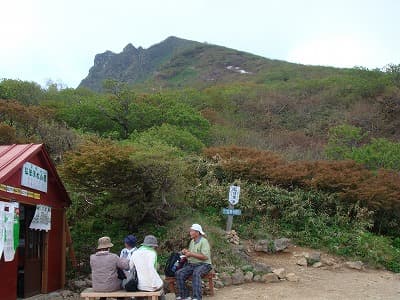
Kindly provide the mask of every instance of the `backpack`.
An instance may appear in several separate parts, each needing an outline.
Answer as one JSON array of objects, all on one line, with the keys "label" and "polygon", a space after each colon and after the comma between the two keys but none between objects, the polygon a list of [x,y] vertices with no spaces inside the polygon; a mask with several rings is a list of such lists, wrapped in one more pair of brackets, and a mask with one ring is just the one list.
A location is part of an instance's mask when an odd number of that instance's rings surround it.
[{"label": "backpack", "polygon": [[133,292],[138,291],[138,278],[137,274],[136,269],[134,266],[130,271],[126,282],[123,287],[126,291]]},{"label": "backpack", "polygon": [[165,275],[169,277],[173,277],[175,276],[175,272],[180,269],[185,265],[186,261],[186,257],[181,257],[181,253],[173,252],[168,259],[164,270]]}]

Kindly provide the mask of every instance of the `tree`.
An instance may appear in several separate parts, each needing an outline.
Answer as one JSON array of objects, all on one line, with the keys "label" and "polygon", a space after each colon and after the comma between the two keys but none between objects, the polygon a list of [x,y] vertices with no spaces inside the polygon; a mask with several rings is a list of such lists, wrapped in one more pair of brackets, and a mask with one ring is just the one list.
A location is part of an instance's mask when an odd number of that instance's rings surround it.
[{"label": "tree", "polygon": [[400,64],[397,65],[393,64],[389,64],[383,68],[386,73],[389,74],[390,78],[395,86],[400,87]]},{"label": "tree", "polygon": [[15,128],[3,123],[0,123],[0,145],[5,145],[17,143],[18,141],[16,137],[16,133]]},{"label": "tree", "polygon": [[22,142],[34,139],[40,122],[44,122],[44,120],[51,119],[53,114],[52,110],[34,105],[26,106],[17,101],[13,100],[0,100],[0,122],[6,124],[15,129],[17,138]]},{"label": "tree", "polygon": [[182,159],[176,155],[176,151],[172,147],[162,146],[152,148],[135,146],[126,143],[118,144],[110,140],[93,137],[88,139],[77,149],[68,153],[65,157],[64,164],[60,167],[60,172],[67,183],[76,194],[87,195],[80,199],[76,199],[74,206],[83,207],[88,207],[86,199],[91,198],[89,208],[92,216],[98,214],[107,219],[120,218],[124,220],[126,224],[136,225],[149,215],[161,222],[166,214],[165,205],[172,203],[166,201],[169,194],[173,200],[173,195],[185,189],[185,179],[186,166]]},{"label": "tree", "polygon": [[26,105],[33,104],[38,104],[40,99],[43,97],[44,93],[43,89],[37,83],[25,81],[9,79],[3,79],[0,83],[0,99],[16,100]]},{"label": "tree", "polygon": [[392,142],[384,138],[372,138],[371,141],[362,145],[361,140],[367,135],[361,132],[361,128],[345,125],[341,125],[330,129],[330,131],[328,144],[326,148],[326,152],[329,158],[338,160],[343,159],[351,159],[358,163],[362,164],[369,169],[376,170],[381,168],[389,170],[393,170],[400,171],[400,143]]},{"label": "tree", "polygon": [[108,95],[108,103],[104,104],[105,105],[100,104],[99,107],[102,113],[113,122],[117,124],[121,129],[121,139],[127,139],[131,131],[132,131],[130,119],[129,117],[132,109],[132,104],[136,96],[134,92],[130,90],[126,84],[116,81],[112,80],[108,80],[104,82],[104,88]]},{"label": "tree", "polygon": [[383,138],[373,139],[372,138],[371,142],[360,147],[353,149],[351,153],[347,155],[351,159],[366,166],[367,168],[375,170],[383,168],[383,169],[400,171],[400,143],[395,143]]},{"label": "tree", "polygon": [[162,143],[180,149],[185,152],[195,152],[199,153],[205,145],[197,138],[185,129],[180,128],[176,126],[164,123],[162,126],[153,127],[141,133],[131,135],[131,138],[137,143],[150,146],[158,143]]},{"label": "tree", "polygon": [[329,129],[329,138],[327,146],[325,150],[327,156],[331,159],[348,159],[353,148],[359,146],[362,140],[365,136],[365,134],[362,134],[361,128],[345,124],[343,124]]},{"label": "tree", "polygon": [[63,122],[57,122],[54,118],[54,110],[45,107],[33,105],[26,106],[17,101],[5,100],[0,100],[0,111],[1,143],[5,144],[14,143],[41,142],[46,144],[48,152],[55,161],[60,161],[64,152],[73,148],[77,138],[75,133],[66,127]]}]

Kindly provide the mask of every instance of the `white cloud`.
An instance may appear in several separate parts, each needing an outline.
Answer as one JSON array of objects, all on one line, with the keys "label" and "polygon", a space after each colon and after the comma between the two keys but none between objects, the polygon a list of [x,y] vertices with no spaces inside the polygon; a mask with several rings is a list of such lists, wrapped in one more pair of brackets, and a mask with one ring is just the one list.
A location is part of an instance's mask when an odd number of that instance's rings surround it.
[{"label": "white cloud", "polygon": [[382,62],[377,55],[377,53],[382,53],[385,49],[378,49],[380,46],[373,42],[360,39],[356,37],[348,36],[328,36],[317,38],[299,44],[289,51],[286,61],[310,65],[317,65],[341,67],[345,67],[364,66],[372,68],[377,67],[382,67]]}]

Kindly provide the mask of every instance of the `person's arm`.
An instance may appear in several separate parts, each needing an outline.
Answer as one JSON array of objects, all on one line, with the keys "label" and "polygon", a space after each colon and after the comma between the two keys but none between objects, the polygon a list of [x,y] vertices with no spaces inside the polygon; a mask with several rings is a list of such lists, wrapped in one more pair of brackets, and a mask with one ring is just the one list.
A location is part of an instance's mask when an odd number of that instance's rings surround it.
[{"label": "person's arm", "polygon": [[197,259],[203,260],[207,260],[208,258],[207,256],[202,253],[199,253],[191,252],[187,249],[183,249],[182,252],[186,257],[193,257]]},{"label": "person's arm", "polygon": [[128,270],[129,268],[129,260],[125,258],[119,258],[118,256],[117,267],[123,270]]}]

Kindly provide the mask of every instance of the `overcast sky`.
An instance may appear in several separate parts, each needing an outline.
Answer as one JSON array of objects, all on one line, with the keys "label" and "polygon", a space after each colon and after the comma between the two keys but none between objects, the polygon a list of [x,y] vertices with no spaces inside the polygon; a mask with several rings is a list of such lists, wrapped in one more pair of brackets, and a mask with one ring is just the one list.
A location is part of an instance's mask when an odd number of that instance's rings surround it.
[{"label": "overcast sky", "polygon": [[369,68],[380,68],[390,63],[400,64],[400,1],[394,0],[273,0],[119,0],[0,0],[0,77],[33,81],[43,85],[50,79],[74,88],[86,77],[96,54],[110,50],[119,54],[128,43],[146,48],[171,36],[215,44],[260,55],[267,58],[278,59],[305,64],[345,67],[361,66]]}]

